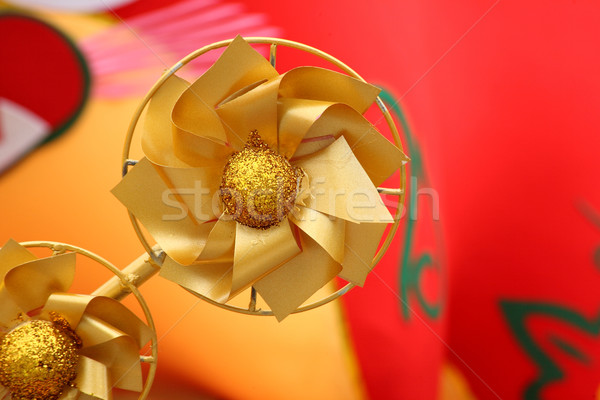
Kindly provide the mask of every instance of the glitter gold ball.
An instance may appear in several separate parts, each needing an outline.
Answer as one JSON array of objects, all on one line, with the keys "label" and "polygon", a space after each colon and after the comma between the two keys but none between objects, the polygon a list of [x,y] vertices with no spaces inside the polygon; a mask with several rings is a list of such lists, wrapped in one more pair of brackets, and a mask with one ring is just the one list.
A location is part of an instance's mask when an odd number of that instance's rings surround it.
[{"label": "glitter gold ball", "polygon": [[260,137],[257,131],[252,131],[250,135],[244,149],[231,155],[224,169],[220,189],[220,196],[224,206],[225,213],[232,216],[235,221],[247,226],[260,229],[266,229],[277,224],[283,220],[292,208],[298,192],[303,173],[302,169],[292,166],[287,159],[269,148]]},{"label": "glitter gold ball", "polygon": [[78,350],[81,346],[81,341],[70,328],[65,320],[53,315],[54,322],[35,320],[23,323],[5,335],[0,343],[0,384],[9,389],[13,400],[31,400],[36,399],[53,400],[57,399],[76,377],[77,364],[79,359]]}]

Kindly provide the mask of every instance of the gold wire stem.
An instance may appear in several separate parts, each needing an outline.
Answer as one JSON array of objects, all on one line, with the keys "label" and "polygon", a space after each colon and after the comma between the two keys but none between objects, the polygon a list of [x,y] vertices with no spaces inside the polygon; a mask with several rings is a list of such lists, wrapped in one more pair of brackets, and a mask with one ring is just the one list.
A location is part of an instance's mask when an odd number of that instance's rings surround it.
[{"label": "gold wire stem", "polygon": [[[121,270],[122,277],[114,276],[92,293],[92,295],[109,297],[119,301],[123,299],[131,293],[130,286],[138,287],[144,283],[160,271],[160,265],[155,262],[154,258],[145,253]],[[158,258],[164,258],[164,253],[155,245],[155,254],[159,254]]]},{"label": "gold wire stem", "polygon": [[[62,254],[69,251],[82,255],[98,263],[107,269],[115,275],[111,280],[116,278],[126,289],[128,293],[132,293],[141,307],[145,316],[147,324],[151,331],[151,356],[140,356],[140,361],[150,364],[150,367],[143,388],[138,400],[143,400],[147,399],[156,375],[158,352],[158,342],[155,323],[149,308],[145,300],[135,285],[129,281],[123,273],[111,263],[103,258],[89,251],[79,247],[59,242],[43,241],[31,241],[19,243],[26,248],[47,248],[51,250],[54,255]],[[143,256],[148,257],[148,255]]]},{"label": "gold wire stem", "polygon": [[400,188],[391,188],[381,187],[377,187],[378,192],[382,194],[399,196],[404,194],[404,190]]},{"label": "gold wire stem", "polygon": [[[125,139],[120,167],[126,172],[129,165],[133,165],[135,161],[130,159],[131,144],[140,118],[150,100],[168,78],[194,59],[206,53],[229,45],[235,39],[231,39],[212,43],[189,54],[165,72],[148,92],[136,110],[130,123]],[[253,44],[270,44],[269,60],[275,66],[277,46],[284,46],[313,54],[329,62],[356,79],[366,82],[362,77],[346,64],[334,57],[322,51],[307,45],[289,40],[266,37],[245,37],[246,42]],[[394,195],[398,198],[393,223],[374,258],[371,264],[371,269],[380,261],[389,247],[398,229],[404,206],[406,179],[406,167],[404,164],[400,167],[399,188],[378,188],[380,193]],[[248,309],[228,304],[222,304],[214,301],[207,297],[194,293],[198,297],[218,307],[244,314],[267,316],[275,315],[271,310],[256,309],[255,291],[252,290]],[[351,290],[356,285],[349,283],[343,287],[320,300],[300,307],[292,313],[298,313],[310,310],[331,302]],[[382,100],[377,96],[376,103],[390,130],[395,144],[399,149],[403,150],[401,138],[392,116]],[[133,214],[129,211],[129,217],[135,232],[149,255],[154,258],[154,251],[143,233],[140,224]]]}]

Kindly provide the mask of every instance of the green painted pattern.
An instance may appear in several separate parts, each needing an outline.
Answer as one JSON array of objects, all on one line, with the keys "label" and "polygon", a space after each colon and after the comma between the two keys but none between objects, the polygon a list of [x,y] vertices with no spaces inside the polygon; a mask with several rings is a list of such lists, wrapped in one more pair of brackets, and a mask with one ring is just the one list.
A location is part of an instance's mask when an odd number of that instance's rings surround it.
[{"label": "green painted pattern", "polygon": [[579,361],[584,364],[590,364],[591,361],[588,355],[587,355],[563,339],[556,335],[549,336],[549,341],[551,342],[560,349],[571,356]]},{"label": "green painted pattern", "polygon": [[380,94],[381,99],[389,105],[399,121],[405,136],[408,149],[408,154],[411,158],[410,167],[411,174],[410,185],[410,195],[407,199],[407,207],[405,237],[400,259],[400,267],[399,282],[401,307],[404,320],[409,320],[411,315],[410,294],[414,293],[420,306],[427,316],[432,319],[438,319],[442,313],[444,299],[441,295],[435,304],[430,304],[425,298],[419,284],[423,272],[428,268],[433,268],[441,275],[441,267],[434,254],[426,251],[416,255],[412,254],[414,245],[416,223],[417,185],[418,180],[427,182],[427,177],[424,167],[421,151],[413,135],[406,118],[397,100],[385,88]]},{"label": "green painted pattern", "polygon": [[[539,373],[536,379],[526,386],[522,397],[527,400],[533,400],[542,399],[541,394],[544,388],[550,383],[562,380],[565,376],[565,372],[543,349],[541,345],[536,342],[527,326],[527,320],[534,316],[544,316],[563,323],[585,334],[596,337],[600,335],[600,311],[596,318],[590,320],[577,311],[561,305],[549,303],[508,300],[500,300],[500,307],[516,340],[532,362],[537,366]],[[560,349],[581,362],[586,363],[590,359],[587,355],[573,345],[560,338],[550,340]]]}]

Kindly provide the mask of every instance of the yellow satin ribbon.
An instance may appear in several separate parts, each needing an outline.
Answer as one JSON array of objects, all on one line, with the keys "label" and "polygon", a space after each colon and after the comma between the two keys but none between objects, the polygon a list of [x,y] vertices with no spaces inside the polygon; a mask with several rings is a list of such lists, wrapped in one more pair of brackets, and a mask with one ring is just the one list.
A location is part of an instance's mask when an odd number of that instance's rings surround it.
[{"label": "yellow satin ribbon", "polygon": [[[8,330],[29,319],[51,320],[50,313],[57,313],[63,316],[84,344],[81,349],[75,388],[66,388],[59,400],[80,399],[110,399],[112,387],[136,391],[142,391],[142,374],[139,354],[140,350],[151,338],[150,329],[132,312],[119,302],[105,297],[66,293],[72,284],[75,273],[75,253],[68,253],[39,259],[15,241],[9,240],[0,250],[0,325],[4,330]],[[26,314],[41,309],[37,314],[29,318]],[[0,387],[0,393],[8,389]]]},{"label": "yellow satin ribbon", "polygon": [[[141,222],[168,256],[160,274],[194,292],[219,302],[226,302],[250,286],[254,286],[280,321],[336,275],[358,285],[363,284],[386,224],[393,222],[393,218],[382,202],[376,189],[409,159],[361,115],[371,106],[379,92],[378,88],[343,74],[318,67],[301,67],[279,74],[266,59],[238,36],[208,71],[191,84],[174,75],[167,79],[150,101],[143,127],[142,145],[146,155],[113,190],[114,194]],[[256,129],[269,147],[303,169],[307,176],[292,214],[278,226],[263,231],[241,225],[226,218],[218,200],[218,190],[223,168],[230,154],[243,148],[249,133]]]}]

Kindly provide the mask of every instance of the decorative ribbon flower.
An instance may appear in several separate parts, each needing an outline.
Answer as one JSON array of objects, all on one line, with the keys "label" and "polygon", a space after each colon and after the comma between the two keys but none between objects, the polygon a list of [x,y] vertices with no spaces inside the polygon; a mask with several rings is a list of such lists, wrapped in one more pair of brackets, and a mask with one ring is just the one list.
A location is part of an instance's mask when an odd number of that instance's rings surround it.
[{"label": "decorative ribbon flower", "polygon": [[146,111],[142,141],[145,156],[112,191],[115,195],[145,227],[168,256],[161,269],[161,275],[192,291],[218,302],[225,302],[252,285],[280,320],[292,312],[320,288],[336,276],[358,285],[363,285],[385,227],[394,220],[381,200],[376,188],[407,161],[407,157],[383,136],[362,115],[376,99],[379,89],[346,75],[317,67],[299,67],[280,75],[267,60],[238,36],[208,71],[191,84],[174,75],[170,76],[153,96]]},{"label": "decorative ribbon flower", "polygon": [[118,302],[109,298],[65,293],[71,285],[75,272],[75,253],[68,253],[39,259],[19,244],[11,240],[0,249],[0,339],[0,399],[24,400],[111,399],[112,387],[141,392],[142,378],[139,351],[150,339],[150,329],[130,311]]}]

